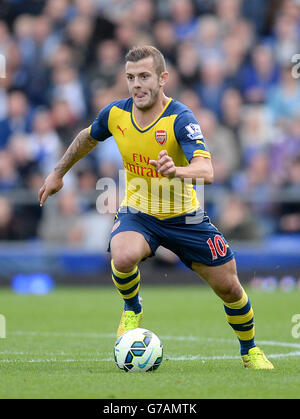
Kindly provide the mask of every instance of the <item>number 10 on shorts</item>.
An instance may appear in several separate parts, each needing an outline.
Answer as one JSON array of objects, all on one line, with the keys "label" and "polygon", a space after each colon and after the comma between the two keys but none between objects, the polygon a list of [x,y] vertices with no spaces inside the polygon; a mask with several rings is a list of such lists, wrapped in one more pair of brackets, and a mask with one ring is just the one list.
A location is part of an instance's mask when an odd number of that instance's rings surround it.
[{"label": "number 10 on shorts", "polygon": [[212,260],[216,260],[218,257],[218,255],[222,257],[226,256],[227,250],[227,246],[223,238],[219,235],[215,235],[213,241],[210,237],[207,241],[207,243],[210,249],[212,257]]}]

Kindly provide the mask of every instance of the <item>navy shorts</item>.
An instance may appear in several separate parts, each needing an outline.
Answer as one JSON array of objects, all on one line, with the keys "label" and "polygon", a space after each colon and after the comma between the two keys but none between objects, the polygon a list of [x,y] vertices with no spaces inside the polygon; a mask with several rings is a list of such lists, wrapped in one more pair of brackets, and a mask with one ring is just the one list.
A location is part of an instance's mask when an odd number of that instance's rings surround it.
[{"label": "navy shorts", "polygon": [[[182,261],[187,266],[191,268],[192,262],[198,262],[208,266],[216,266],[224,264],[234,257],[233,253],[221,232],[211,223],[208,217],[204,211],[197,219],[195,218],[196,212],[162,220],[147,214],[140,212],[130,212],[130,208],[123,208],[121,207],[116,215],[110,238],[123,231],[135,231],[141,233],[149,244],[153,256],[156,250],[160,245],[173,251]],[[187,216],[190,222],[187,222]],[[110,251],[110,245],[107,250]]]}]

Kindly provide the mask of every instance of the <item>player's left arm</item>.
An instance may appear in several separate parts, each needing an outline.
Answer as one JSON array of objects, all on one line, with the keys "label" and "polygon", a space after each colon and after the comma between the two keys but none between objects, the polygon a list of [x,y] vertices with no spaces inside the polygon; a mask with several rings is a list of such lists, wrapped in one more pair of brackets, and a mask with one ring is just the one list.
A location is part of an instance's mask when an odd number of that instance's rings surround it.
[{"label": "player's left arm", "polygon": [[167,150],[163,150],[159,153],[158,160],[150,160],[150,164],[154,166],[158,173],[171,178],[176,177],[183,179],[187,178],[192,179],[193,184],[196,184],[197,180],[203,179],[204,184],[209,184],[213,183],[213,167],[210,158],[202,157],[193,157],[188,165],[184,167],[176,166],[171,156],[169,156]]}]

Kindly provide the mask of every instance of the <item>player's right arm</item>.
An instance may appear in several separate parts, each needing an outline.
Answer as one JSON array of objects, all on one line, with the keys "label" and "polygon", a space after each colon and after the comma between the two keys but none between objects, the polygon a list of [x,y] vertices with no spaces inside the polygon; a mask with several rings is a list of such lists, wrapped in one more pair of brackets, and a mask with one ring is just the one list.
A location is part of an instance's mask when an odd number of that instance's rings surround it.
[{"label": "player's right arm", "polygon": [[74,164],[88,154],[99,142],[99,141],[95,139],[90,136],[90,130],[91,129],[87,128],[80,131],[68,148],[61,159],[55,167],[53,171],[48,175],[39,191],[39,196],[40,206],[43,206],[48,196],[52,195],[59,191],[63,186],[63,177],[70,169]]},{"label": "player's right arm", "polygon": [[97,117],[91,125],[91,126],[79,132],[79,133],[68,148],[65,153],[52,172],[46,179],[39,192],[40,205],[43,206],[48,196],[52,195],[59,191],[63,186],[63,177],[75,163],[84,157],[99,143],[112,135],[108,126],[108,121],[111,109],[118,102],[116,101],[102,109]]}]

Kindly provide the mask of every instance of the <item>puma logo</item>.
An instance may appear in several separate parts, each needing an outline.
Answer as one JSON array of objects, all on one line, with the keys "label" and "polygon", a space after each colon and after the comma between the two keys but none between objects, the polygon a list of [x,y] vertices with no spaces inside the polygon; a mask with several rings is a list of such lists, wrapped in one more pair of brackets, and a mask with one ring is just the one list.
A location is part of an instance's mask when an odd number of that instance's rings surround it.
[{"label": "puma logo", "polygon": [[124,130],[118,125],[117,124],[117,129],[119,129],[122,133],[124,137],[125,134],[125,130],[128,128],[124,128]]}]

